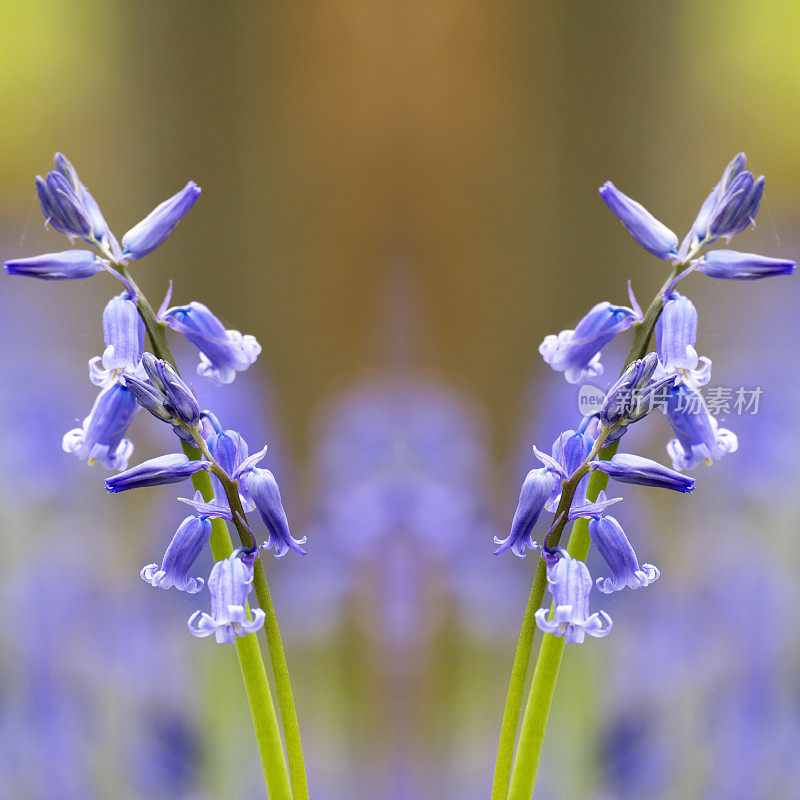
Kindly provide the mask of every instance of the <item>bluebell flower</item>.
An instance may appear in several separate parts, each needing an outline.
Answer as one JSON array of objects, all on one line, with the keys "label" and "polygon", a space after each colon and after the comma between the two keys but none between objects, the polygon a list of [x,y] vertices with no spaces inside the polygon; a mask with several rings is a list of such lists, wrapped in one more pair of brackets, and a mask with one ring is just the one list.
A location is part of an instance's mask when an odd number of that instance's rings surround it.
[{"label": "bluebell flower", "polygon": [[69,250],[63,252],[43,254],[38,256],[8,260],[4,265],[7,274],[33,277],[45,280],[54,280],[77,279],[91,277],[104,269],[103,263],[93,252],[86,250]]},{"label": "bluebell flower", "polygon": [[640,204],[618,190],[612,182],[608,181],[599,189],[602,199],[636,242],[647,251],[661,259],[669,260],[677,258],[678,246],[678,236],[654,217]]},{"label": "bluebell flower", "polygon": [[580,321],[574,330],[565,330],[556,335],[548,335],[538,348],[545,362],[556,371],[565,373],[566,380],[570,383],[579,383],[602,374],[603,369],[600,363],[600,351],[619,333],[628,329],[640,319],[640,314],[630,308],[613,305],[609,302],[605,301],[594,306]]},{"label": "bluebell flower", "polygon": [[[217,423],[214,432],[205,438],[206,444],[214,458],[228,475],[233,475],[248,458],[250,449],[241,434],[233,430],[223,430]],[[204,419],[212,416],[208,412],[204,412]]]},{"label": "bluebell flower", "polygon": [[[545,508],[550,511],[555,511],[560,501],[561,495],[561,481],[569,478],[584,462],[593,448],[596,437],[586,430],[589,421],[588,417],[578,431],[568,430],[561,433],[555,440],[551,451],[553,456],[549,456],[540,451],[534,446],[533,451],[536,456],[559,480],[554,480],[549,500],[545,503]],[[579,499],[585,496],[587,481],[582,480],[576,490],[575,497]]]},{"label": "bluebell flower", "polygon": [[128,292],[124,292],[109,301],[104,310],[102,320],[105,342],[107,346],[101,358],[90,361],[90,373],[94,382],[100,384],[115,379],[120,372],[136,373],[141,362],[144,346],[145,326],[138,312],[137,305]]},{"label": "bluebell flower", "polygon": [[218,385],[231,383],[235,378],[237,372],[242,372],[254,363],[262,348],[253,335],[243,335],[237,330],[226,330],[221,321],[203,304],[195,300],[186,305],[173,307],[159,314],[159,319],[173,329],[183,334],[200,352],[200,362],[197,369],[198,374],[211,380]]},{"label": "bluebell flower", "polygon": [[607,393],[603,404],[598,414],[598,418],[603,428],[609,428],[626,418],[634,409],[636,403],[637,395],[649,384],[658,364],[658,359],[655,353],[649,353],[644,358],[636,360],[629,364]]},{"label": "bluebell flower", "polygon": [[59,232],[67,236],[71,240],[77,236],[90,243],[96,243],[105,248],[113,238],[96,202],[80,180],[71,164],[61,153],[55,155],[55,171],[49,172],[46,179],[36,176],[36,187],[42,209],[47,223]]},{"label": "bluebell flower", "polygon": [[242,636],[259,630],[264,624],[265,612],[259,608],[251,609],[252,618],[248,619],[246,607],[246,599],[251,589],[253,578],[252,567],[244,563],[238,550],[228,558],[216,562],[209,577],[208,586],[211,593],[211,615],[197,610],[187,622],[192,635],[203,637],[215,634],[217,643],[233,643],[237,636]]},{"label": "bluebell flower", "polygon": [[[217,429],[204,439],[213,457],[226,473],[230,476],[237,474],[237,470],[248,460],[249,450],[248,446],[241,434],[233,430],[223,431],[214,417],[213,421]],[[219,505],[228,504],[224,489],[216,477],[211,477],[214,485],[214,502]],[[240,484],[240,496],[245,512],[253,509],[248,492],[244,484]],[[205,417],[213,416],[206,412]]]},{"label": "bluebell flower", "polygon": [[595,438],[584,430],[566,430],[555,441],[552,448],[552,456],[562,467],[564,473],[563,477],[567,477],[573,474],[584,462],[594,446]]},{"label": "bluebell flower", "polygon": [[65,452],[72,453],[83,459],[88,459],[90,464],[99,461],[109,470],[124,470],[133,451],[133,443],[124,437],[131,422],[138,412],[138,406],[132,393],[125,387],[117,383],[100,392],[89,415],[85,418],[80,428],[72,429],[63,436],[62,447]]},{"label": "bluebell flower", "polygon": [[742,280],[751,280],[781,275],[789,275],[794,273],[796,268],[796,262],[785,259],[772,258],[765,256],[728,250],[712,250],[703,257],[697,267],[698,271],[712,278]]},{"label": "bluebell flower", "polygon": [[130,375],[125,375],[125,383],[142,406],[157,418],[172,425],[175,433],[186,442],[194,444],[194,440],[189,429],[198,429],[200,420],[200,408],[192,392],[169,363],[157,358],[150,353],[144,353],[142,357],[142,366],[150,382],[149,384]]},{"label": "bluebell flower", "polygon": [[142,578],[153,586],[166,589],[173,586],[190,594],[200,591],[204,584],[204,579],[189,577],[188,572],[209,541],[211,530],[211,522],[208,516],[190,516],[183,520],[172,539],[163,557],[161,567],[156,563],[145,566],[140,573]]},{"label": "bluebell flower", "polygon": [[738,447],[738,440],[735,434],[729,430],[719,427],[716,418],[711,415],[701,394],[689,386],[677,386],[669,392],[663,410],[677,437],[667,444],[667,450],[675,469],[684,470],[692,469],[703,460],[709,464],[727,454],[735,452]]},{"label": "bluebell flower", "polygon": [[689,298],[673,292],[664,304],[662,312],[655,327],[658,357],[665,370],[684,374],[694,371],[698,366],[699,358],[694,346],[696,342],[698,323],[698,315],[695,307]]},{"label": "bluebell flower", "polygon": [[523,482],[518,503],[512,522],[510,534],[504,539],[494,538],[495,543],[499,545],[493,554],[500,555],[510,550],[519,557],[525,557],[525,549],[536,550],[541,546],[532,539],[532,532],[554,489],[559,483],[558,478],[549,468],[541,468],[530,471]]},{"label": "bluebell flower", "polygon": [[550,608],[541,608],[535,614],[536,625],[542,630],[557,636],[564,636],[567,643],[582,643],[587,633],[594,637],[605,637],[610,631],[614,623],[607,613],[602,611],[589,614],[589,596],[592,586],[592,580],[587,567],[583,561],[570,557],[567,551],[559,548],[557,561],[547,569],[548,586],[555,607],[551,618],[549,618]]},{"label": "bluebell flower", "polygon": [[659,578],[660,572],[655,566],[648,564],[639,565],[636,555],[622,527],[614,517],[595,515],[589,520],[589,531],[592,541],[611,570],[612,578],[597,578],[596,585],[602,593],[610,593],[628,587],[635,589],[647,586]]},{"label": "bluebell flower", "polygon": [[199,460],[191,460],[185,455],[181,453],[161,456],[148,460],[130,469],[106,479],[105,484],[108,492],[114,493],[136,488],[176,483],[184,481],[200,470],[208,469],[210,465],[209,461]]},{"label": "bluebell flower", "polygon": [[189,181],[183,189],[173,196],[159,205],[146,217],[124,235],[122,239],[123,255],[132,259],[138,259],[148,254],[161,245],[169,236],[176,226],[189,211],[202,191],[194,181]]},{"label": "bluebell flower", "polygon": [[245,488],[267,529],[269,537],[262,547],[265,551],[274,548],[276,558],[285,555],[290,549],[300,555],[306,555],[306,551],[300,546],[306,542],[306,537],[296,540],[291,536],[287,517],[283,507],[278,484],[270,470],[259,468],[253,468],[245,472],[242,479]]},{"label": "bluebell flower", "polygon": [[624,453],[617,453],[609,460],[592,460],[589,465],[591,469],[602,471],[618,482],[663,488],[689,493],[694,489],[695,483],[694,479],[662,465],[652,460],[637,455]]},{"label": "bluebell flower", "polygon": [[745,169],[745,154],[739,153],[727,166],[721,179],[704,202],[682,248],[683,252],[714,241],[721,237],[730,238],[743,230],[752,223],[758,211],[764,188],[764,177],[754,178],[753,174]]}]

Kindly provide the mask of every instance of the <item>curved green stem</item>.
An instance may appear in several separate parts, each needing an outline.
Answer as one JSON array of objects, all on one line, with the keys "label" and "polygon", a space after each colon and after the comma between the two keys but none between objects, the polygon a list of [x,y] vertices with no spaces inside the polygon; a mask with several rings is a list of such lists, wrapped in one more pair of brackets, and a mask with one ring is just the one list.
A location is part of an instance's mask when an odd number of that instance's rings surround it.
[{"label": "curved green stem", "polygon": [[[259,605],[266,614],[265,627],[277,687],[279,704],[283,721],[288,759],[284,756],[283,743],[261,651],[255,633],[236,638],[236,649],[249,703],[268,793],[270,800],[308,800],[308,791],[298,725],[286,661],[274,608],[260,559],[256,559],[254,567],[254,587]],[[177,368],[164,332],[164,327],[157,319],[153,309],[134,281],[126,264],[119,264],[120,270],[138,295],[138,308],[151,342],[154,354]],[[225,520],[215,518],[212,522],[211,547],[215,561],[228,557],[233,550],[233,544]],[[207,472],[201,471],[192,476],[192,483],[208,503],[214,496],[213,484]],[[191,458],[198,458],[201,451],[182,441],[183,451]],[[241,543],[249,547],[252,541],[237,521]],[[241,512],[237,491],[236,502]]]},{"label": "curved green stem", "polygon": [[[545,634],[540,649],[523,720],[516,757],[513,752],[532,643],[536,627],[534,613],[542,604],[546,588],[546,571],[543,559],[539,559],[521,631],[504,713],[491,800],[529,800],[532,794],[546,726],[564,646],[564,638]],[[637,328],[631,347],[621,372],[632,362],[645,356],[657,321],[663,308],[663,294],[683,265],[676,265],[650,304]],[[587,519],[578,519],[573,526],[567,550],[574,557],[585,560],[590,546]],[[556,514],[556,524],[548,537],[548,544],[551,548],[558,545],[567,520],[565,514],[559,517],[565,506],[565,491]],[[600,472],[593,472],[587,488],[587,499],[593,502],[608,483],[608,476]],[[600,450],[600,458],[610,459],[620,446],[618,441]],[[566,507],[568,511],[574,492],[574,487]],[[520,653],[520,647],[526,647],[528,652]]]}]

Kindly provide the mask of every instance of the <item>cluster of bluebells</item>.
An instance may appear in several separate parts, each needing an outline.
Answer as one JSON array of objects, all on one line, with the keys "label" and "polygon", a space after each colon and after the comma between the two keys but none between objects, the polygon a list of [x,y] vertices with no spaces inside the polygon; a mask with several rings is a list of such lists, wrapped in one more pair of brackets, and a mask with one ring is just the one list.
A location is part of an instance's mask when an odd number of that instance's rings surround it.
[{"label": "cluster of bluebells", "polygon": [[[293,539],[273,472],[259,466],[267,447],[251,456],[246,443],[237,431],[224,430],[213,413],[201,410],[192,390],[169,363],[145,351],[145,325],[137,307],[141,299],[130,277],[130,265],[162,245],[199,197],[201,189],[192,181],[157,207],[118,241],[108,226],[98,205],[66,158],[57,153],[54,172],[36,179],[36,189],[47,224],[73,242],[78,238],[94,249],[76,249],[5,261],[6,273],[48,280],[81,279],[106,271],[121,282],[124,290],[108,302],[102,316],[105,352],[89,361],[89,378],[100,390],[90,412],[81,425],[63,435],[63,450],[117,472],[104,482],[108,491],[114,493],[136,488],[183,482],[202,470],[210,473],[215,495],[206,502],[198,491],[192,499],[182,498],[193,510],[177,529],[160,563],[144,566],[140,577],[155,587],[198,593],[207,581],[190,573],[196,560],[209,545],[214,517],[232,521],[248,538],[248,545],[215,563],[207,582],[211,595],[211,614],[198,611],[188,620],[194,636],[216,635],[217,642],[228,642],[262,627],[265,613],[256,607],[249,615],[246,602],[253,580],[253,565],[260,549],[273,550],[277,558],[291,550],[304,555],[303,542]],[[197,301],[170,308],[171,286],[156,316],[156,323],[180,333],[199,350],[198,374],[218,384],[227,384],[254,362],[262,349],[254,337],[226,328],[207,306]],[[200,450],[200,458],[192,459],[183,452],[166,454],[127,468],[135,445],[125,435],[141,407],[168,426],[182,442]],[[267,540],[259,546],[247,522],[246,513],[257,511],[267,530]]]},{"label": "cluster of bluebells", "polygon": [[[601,197],[637,243],[647,251],[672,265],[673,271],[659,299],[663,306],[655,326],[656,350],[629,364],[619,379],[609,388],[599,411],[583,419],[577,429],[564,431],[555,441],[550,455],[533,449],[542,466],[530,471],[524,480],[508,537],[496,540],[498,555],[510,550],[522,558],[526,549],[543,551],[553,606],[536,612],[538,627],[572,642],[582,642],[586,634],[598,637],[607,635],[613,623],[605,612],[589,613],[589,595],[593,582],[586,564],[563,549],[547,547],[548,533],[540,545],[533,537],[534,526],[545,511],[557,513],[551,530],[566,522],[586,517],[591,540],[611,573],[594,582],[602,593],[646,587],[660,577],[654,565],[640,562],[621,524],[606,510],[621,498],[607,499],[602,491],[593,503],[586,495],[590,473],[601,471],[614,481],[691,492],[696,480],[684,473],[702,462],[709,463],[737,449],[737,435],[719,426],[698,389],[710,380],[711,360],[696,353],[698,314],[690,299],[676,291],[677,283],[694,271],[719,279],[750,280],[793,273],[797,265],[792,261],[724,249],[706,249],[720,240],[729,240],[755,222],[765,183],[745,169],[745,157],[741,153],[732,160],[702,206],[684,241],[609,181],[600,188]],[[644,322],[644,316],[629,286],[630,307],[598,302],[573,329],[545,337],[539,349],[546,363],[574,384],[602,375],[601,352],[617,335]],[[666,446],[673,468],[628,452],[602,458],[602,448],[621,441],[629,426],[660,408],[675,433]],[[569,492],[562,503],[562,489]]]}]

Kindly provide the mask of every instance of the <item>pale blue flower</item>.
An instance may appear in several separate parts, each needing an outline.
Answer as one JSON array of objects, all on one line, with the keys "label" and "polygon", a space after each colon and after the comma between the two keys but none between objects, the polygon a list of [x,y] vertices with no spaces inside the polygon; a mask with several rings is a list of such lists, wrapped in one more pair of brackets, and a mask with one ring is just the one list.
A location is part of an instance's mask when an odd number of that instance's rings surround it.
[{"label": "pale blue flower", "polygon": [[539,351],[544,361],[556,371],[565,373],[566,380],[570,383],[579,383],[598,376],[603,370],[600,360],[600,351],[619,333],[628,329],[641,318],[639,310],[613,305],[609,302],[605,301],[594,306],[579,322],[574,330],[565,330],[556,335],[547,335],[539,347]]},{"label": "pale blue flower", "polygon": [[689,493],[694,489],[695,483],[694,479],[662,465],[652,460],[637,455],[624,453],[617,453],[609,460],[595,460],[589,463],[590,469],[602,471],[618,482],[671,489],[677,491]]},{"label": "pale blue flower", "polygon": [[273,474],[269,470],[260,468],[251,468],[244,473],[241,479],[249,497],[252,501],[268,531],[268,539],[261,548],[267,550],[274,549],[276,559],[281,557],[291,550],[300,555],[306,555],[306,551],[300,546],[306,542],[306,536],[298,540],[293,538],[290,532],[288,520],[282,504],[279,488]]},{"label": "pale blue flower", "polygon": [[166,550],[160,567],[154,563],[143,568],[140,573],[142,578],[153,586],[165,589],[173,587],[191,594],[198,592],[204,586],[204,579],[189,577],[188,572],[209,541],[211,530],[211,520],[206,516],[189,516],[181,523]]},{"label": "pale blue flower", "polygon": [[226,329],[220,320],[203,304],[194,300],[187,305],[174,307],[161,312],[158,319],[182,334],[200,350],[200,362],[197,368],[198,374],[211,380],[218,385],[231,383],[235,379],[236,373],[244,371],[255,362],[262,349],[255,337],[251,335],[242,335],[240,331]]},{"label": "pale blue flower", "polygon": [[738,447],[737,435],[727,429],[719,427],[717,420],[711,415],[701,394],[689,386],[677,386],[669,392],[663,410],[677,437],[667,444],[667,450],[675,469],[684,470],[692,469],[703,460],[709,464],[727,454],[735,452]]},{"label": "pale blue flower", "polygon": [[106,479],[105,484],[108,492],[114,493],[137,488],[182,482],[200,470],[208,469],[210,465],[209,461],[199,460],[191,460],[185,455],[181,453],[160,456],[146,461],[130,469]]},{"label": "pale blue flower", "polygon": [[90,413],[84,420],[81,427],[70,430],[63,436],[62,447],[65,452],[72,453],[83,459],[88,459],[90,464],[99,461],[109,470],[124,470],[133,451],[133,443],[124,437],[128,427],[139,410],[135,398],[127,388],[116,383],[101,391],[97,397]]},{"label": "pale blue flower", "polygon": [[570,557],[566,550],[559,548],[557,561],[548,567],[547,574],[548,588],[553,598],[554,610],[550,618],[550,608],[541,608],[535,614],[536,625],[542,630],[557,636],[564,636],[567,643],[583,643],[586,634],[595,637],[605,637],[610,631],[614,623],[607,613],[602,611],[589,614],[589,596],[592,586],[592,580],[587,567],[583,561]]},{"label": "pale blue flower", "polygon": [[712,250],[704,256],[697,266],[698,271],[712,278],[742,280],[751,280],[781,275],[789,275],[794,274],[797,262],[785,259],[772,258],[765,256],[728,250]]},{"label": "pale blue flower", "polygon": [[540,545],[532,539],[532,532],[553,491],[559,484],[558,476],[549,468],[538,468],[530,471],[523,482],[517,507],[515,511],[509,535],[504,539],[494,538],[495,543],[499,545],[493,554],[500,555],[510,550],[519,557],[525,557],[525,549],[534,550],[539,549]]},{"label": "pale blue flower", "polygon": [[243,636],[258,630],[264,625],[265,612],[259,608],[251,609],[252,618],[248,619],[245,605],[247,597],[251,590],[253,578],[252,567],[245,564],[241,557],[242,551],[237,550],[228,558],[216,562],[209,577],[208,584],[211,595],[211,614],[199,611],[195,612],[187,622],[193,636],[204,637],[215,634],[218,643],[233,643],[237,636]]},{"label": "pale blue flower", "polygon": [[61,252],[44,254],[37,256],[8,260],[4,265],[7,274],[25,276],[48,280],[80,279],[93,276],[104,269],[103,263],[93,252],[86,250],[70,250]]},{"label": "pale blue flower", "polygon": [[650,564],[639,565],[637,557],[622,527],[614,517],[595,515],[589,521],[589,531],[592,541],[611,570],[612,578],[597,578],[596,585],[600,591],[606,593],[617,591],[627,586],[633,589],[644,587],[657,580],[660,575],[659,569]]},{"label": "pale blue flower", "polygon": [[161,245],[169,236],[176,226],[189,211],[202,191],[194,181],[189,181],[184,188],[172,197],[160,204],[146,217],[124,235],[122,239],[123,255],[132,259],[138,259],[148,254]]},{"label": "pale blue flower", "polygon": [[47,223],[59,232],[67,236],[71,240],[77,236],[90,243],[96,243],[104,247],[111,242],[116,245],[96,202],[80,180],[71,164],[61,153],[55,155],[55,170],[47,174],[46,179],[36,176],[36,187],[42,209]]},{"label": "pale blue flower", "polygon": [[617,189],[612,182],[608,181],[599,190],[601,196],[612,212],[623,225],[635,241],[646,250],[659,258],[667,260],[676,258],[678,250],[678,236],[659,221],[641,205]]}]

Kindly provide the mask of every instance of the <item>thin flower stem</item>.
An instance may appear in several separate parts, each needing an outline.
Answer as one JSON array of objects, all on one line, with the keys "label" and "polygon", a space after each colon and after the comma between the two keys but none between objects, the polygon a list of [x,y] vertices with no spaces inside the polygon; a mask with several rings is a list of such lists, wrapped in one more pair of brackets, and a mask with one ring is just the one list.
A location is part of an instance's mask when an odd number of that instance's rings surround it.
[{"label": "thin flower stem", "polygon": [[[546,568],[544,560],[539,558],[521,629],[504,712],[492,791],[491,800],[528,800],[532,795],[546,725],[564,646],[564,638],[544,634],[527,703],[515,760],[514,748],[536,624],[534,614],[542,605],[546,588]],[[663,308],[663,295],[684,264],[676,265],[650,304],[636,330],[633,342],[620,374],[634,361],[645,356],[657,321]],[[573,526],[567,550],[574,557],[585,560],[590,546],[587,519],[578,519]],[[548,536],[549,548],[557,546],[567,521],[564,511],[564,491],[556,514],[557,523]],[[600,472],[593,472],[587,488],[587,500],[594,502],[608,483],[608,476]],[[609,459],[618,451],[619,440],[599,451],[600,458]],[[549,639],[557,640],[552,645],[544,646]],[[570,507],[574,489],[565,510]]]},{"label": "thin flower stem", "polygon": [[[308,800],[308,791],[299,730],[288,671],[277,619],[260,559],[256,559],[254,566],[254,587],[259,604],[266,615],[264,626],[276,683],[288,757],[285,757],[273,701],[261,651],[255,633],[236,638],[236,647],[250,708],[270,800]],[[157,319],[152,307],[133,279],[125,263],[119,265],[121,271],[138,295],[138,308],[156,356],[177,367],[165,335],[164,327]],[[226,558],[234,549],[227,525],[223,519],[213,519],[212,523],[211,548],[215,560]],[[207,472],[201,471],[192,476],[193,485],[208,503],[214,496],[213,484]],[[249,547],[253,541],[237,519],[237,527],[242,545]],[[198,459],[201,451],[182,441],[183,451],[191,458]],[[237,508],[231,508],[243,514],[237,491],[233,489]],[[226,494],[230,500],[229,487],[225,486]]]},{"label": "thin flower stem", "polygon": [[[295,800],[308,800],[309,796],[299,727],[285,652],[270,591],[261,559],[257,558],[254,564],[254,587],[259,605],[266,615],[264,629],[269,649],[283,726],[287,757]],[[243,523],[245,516],[236,484],[214,459],[206,444],[198,433],[194,432],[195,439],[204,457],[212,462],[212,470],[219,479],[225,491],[242,544],[249,547],[253,544],[252,536]]]}]

